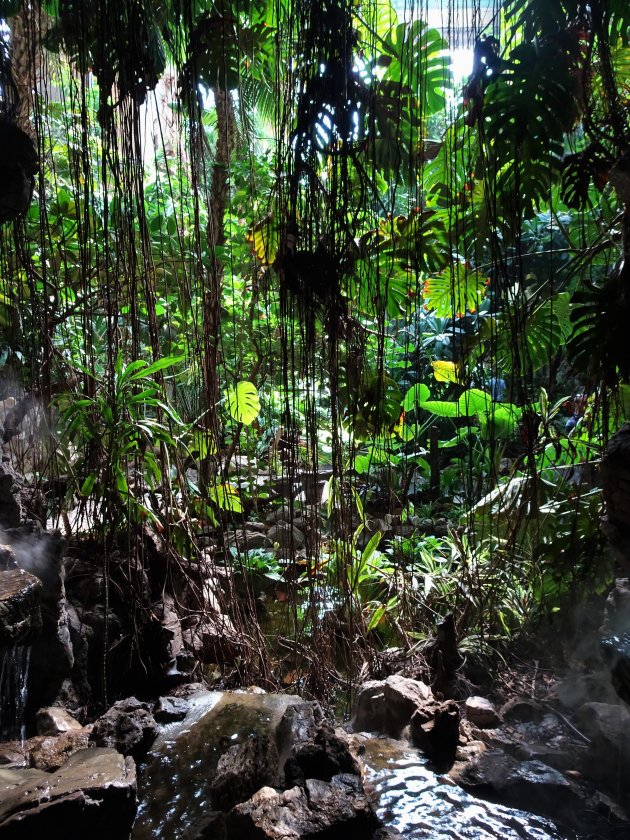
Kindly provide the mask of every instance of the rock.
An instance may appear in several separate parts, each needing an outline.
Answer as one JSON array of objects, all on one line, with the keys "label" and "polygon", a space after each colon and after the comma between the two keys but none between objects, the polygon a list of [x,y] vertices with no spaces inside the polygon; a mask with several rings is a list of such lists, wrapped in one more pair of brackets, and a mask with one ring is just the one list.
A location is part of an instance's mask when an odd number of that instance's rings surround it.
[{"label": "rock", "polygon": [[610,679],[616,694],[630,707],[630,630],[622,634],[609,637],[601,640],[600,645],[601,654],[607,663],[610,670]]},{"label": "rock", "polygon": [[[355,716],[352,723],[353,731],[375,731],[387,734],[398,738],[402,730],[410,721],[415,711],[429,707],[434,708],[435,702],[430,687],[419,681],[396,675],[392,675],[385,680],[367,682],[359,689]],[[431,718],[433,714],[427,714],[427,720]]]},{"label": "rock", "polygon": [[607,597],[606,602],[606,632],[613,634],[622,634],[630,628],[630,580],[627,578],[620,578],[615,580],[615,585]]},{"label": "rock", "polygon": [[229,535],[228,541],[228,545],[236,546],[239,551],[243,551],[269,548],[273,548],[273,540],[269,538],[266,534],[257,531],[239,529]]},{"label": "rock", "polygon": [[421,749],[440,771],[448,770],[455,760],[459,738],[459,708],[456,702],[451,700],[437,705],[432,720],[426,722],[426,712],[418,709],[411,718],[411,735],[413,743]]},{"label": "rock", "polygon": [[247,530],[251,532],[266,533],[267,527],[264,522],[248,521],[246,525]]},{"label": "rock", "polygon": [[513,697],[502,706],[500,710],[500,717],[506,722],[512,723],[531,722],[538,722],[544,717],[545,713],[544,707],[539,703],[532,699],[523,697]]},{"label": "rock", "polygon": [[111,747],[126,756],[131,755],[136,758],[140,758],[145,755],[158,733],[158,727],[148,705],[132,697],[115,703],[105,714],[94,723],[92,732],[90,736],[90,742],[100,747]]},{"label": "rock", "polygon": [[175,601],[171,595],[165,593],[162,598],[158,603],[153,605],[153,611],[160,622],[163,629],[167,647],[167,652],[170,657],[174,659],[183,649],[183,640],[181,624],[175,605]]},{"label": "rock", "polygon": [[0,527],[5,528],[13,528],[18,527],[22,519],[22,509],[20,499],[20,493],[21,479],[9,464],[5,463],[0,463]]},{"label": "rock", "polygon": [[193,825],[187,835],[192,840],[226,840],[227,834],[226,821],[227,815],[220,811],[210,811],[202,815]]},{"label": "rock", "polygon": [[618,799],[630,798],[630,713],[624,706],[593,702],[585,704],[574,714],[573,722],[577,729],[590,739],[584,770],[595,783],[603,786]]},{"label": "rock", "polygon": [[63,708],[53,706],[39,709],[36,715],[36,721],[37,733],[40,735],[60,735],[71,730],[78,731],[83,731],[83,726]]},{"label": "rock", "polygon": [[298,505],[291,506],[287,504],[283,504],[268,513],[265,518],[265,523],[269,526],[275,525],[277,522],[282,521],[286,523],[291,523],[295,516],[299,514],[300,509]]},{"label": "rock", "polygon": [[56,770],[60,767],[76,752],[90,747],[89,740],[89,730],[81,728],[80,730],[72,730],[58,736],[40,736],[29,740],[30,765],[37,769],[48,771]]},{"label": "rock", "polygon": [[571,823],[582,806],[581,792],[564,775],[539,761],[520,761],[497,750],[487,750],[474,758],[461,772],[455,780],[465,789],[477,796],[518,808],[549,816],[559,820]]},{"label": "rock", "polygon": [[602,493],[607,513],[601,519],[601,528],[607,537],[616,559],[626,570],[630,570],[630,423],[626,422],[609,440],[600,463],[599,470],[602,486]]},{"label": "rock", "polygon": [[184,643],[204,662],[218,663],[233,662],[243,651],[243,639],[237,632],[229,616],[208,611],[195,624],[183,632]]},{"label": "rock", "polygon": [[466,701],[464,706],[467,719],[473,724],[480,728],[495,728],[500,725],[501,720],[493,704],[486,698],[475,696],[470,696]]},{"label": "rock", "polygon": [[284,713],[278,727],[277,734],[277,742],[279,751],[281,768],[286,760],[293,751],[301,745],[314,742],[317,734],[324,720],[324,714],[318,702],[312,701],[289,706]]},{"label": "rock", "polygon": [[18,568],[18,563],[11,545],[4,545],[0,544],[0,571],[4,571]]},{"label": "rock", "polygon": [[271,527],[267,533],[267,537],[273,544],[277,543],[285,550],[290,548],[299,549],[305,544],[305,535],[295,526],[283,521],[278,521],[275,525]]},{"label": "rock", "polygon": [[278,775],[279,756],[275,742],[266,734],[254,734],[249,739],[230,748],[219,759],[215,777],[212,782],[211,791],[213,806],[219,810],[226,812],[248,799],[260,788],[273,783]]},{"label": "rock", "polygon": [[29,641],[41,631],[42,622],[40,604],[43,587],[41,581],[33,575],[21,569],[8,569],[0,572],[0,648],[9,647]]},{"label": "rock", "polygon": [[360,775],[360,770],[359,766],[351,752],[345,733],[335,732],[330,724],[322,723],[318,729],[312,742],[303,743],[295,746],[290,756],[284,764],[284,787],[291,787],[297,784],[303,786],[308,779],[318,779],[324,781],[330,781],[335,776],[342,774]]},{"label": "rock", "polygon": [[[304,705],[302,699],[296,696],[245,692],[212,692],[204,691],[190,697],[190,710],[184,721],[171,723],[157,738],[148,757],[144,777],[151,780],[151,807],[142,810],[134,830],[135,840],[147,840],[154,837],[188,837],[193,826],[203,831],[213,796],[211,786],[221,756],[232,748],[248,741],[254,732],[259,737],[266,736],[269,744],[280,744],[278,730],[287,708],[294,705]],[[173,792],[173,777],[177,778],[177,794]]]},{"label": "rock", "polygon": [[0,834],[4,840],[31,840],[35,836],[89,838],[93,840],[123,840],[129,837],[136,811],[136,783],[135,766],[132,759],[123,757],[111,749],[88,749],[75,752],[55,774],[33,769],[18,770],[0,768]]},{"label": "rock", "polygon": [[160,723],[164,723],[183,720],[189,709],[189,704],[184,698],[168,696],[166,697],[160,697],[155,706],[153,711],[153,715],[156,721]]},{"label": "rock", "polygon": [[43,585],[41,599],[42,631],[36,636],[31,647],[27,709],[27,720],[34,720],[37,709],[54,704],[57,699],[59,690],[64,680],[70,677],[74,663],[74,656],[67,616],[63,565],[65,544],[58,531],[46,532],[33,522],[28,522],[8,533],[20,567],[39,578]]},{"label": "rock", "polygon": [[18,740],[14,741],[5,741],[0,744],[0,768],[5,767],[29,767],[29,759],[25,747],[26,742]]},{"label": "rock", "polygon": [[269,787],[263,787],[247,802],[237,806],[230,812],[227,821],[227,840],[318,840],[363,840],[370,837],[377,828],[378,823],[361,788],[360,780],[354,776],[338,775],[330,783],[319,780],[307,780],[305,789],[297,786],[281,793]]}]

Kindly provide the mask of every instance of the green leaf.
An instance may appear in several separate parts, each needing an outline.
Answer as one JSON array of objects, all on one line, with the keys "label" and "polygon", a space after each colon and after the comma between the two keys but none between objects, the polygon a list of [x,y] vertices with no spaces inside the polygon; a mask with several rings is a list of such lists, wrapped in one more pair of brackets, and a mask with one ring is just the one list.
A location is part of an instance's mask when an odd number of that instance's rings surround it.
[{"label": "green leaf", "polygon": [[423,292],[426,307],[440,317],[461,317],[468,312],[474,313],[478,309],[479,305],[485,294],[486,286],[486,278],[463,262],[459,261],[454,263],[435,276],[429,277],[425,282]]},{"label": "green leaf", "polygon": [[156,361],[144,369],[135,374],[130,377],[130,381],[136,381],[143,378],[150,377],[154,374],[169,367],[179,364],[185,359],[184,355],[178,356],[168,356]]},{"label": "green leaf", "polygon": [[420,407],[439,417],[459,417],[458,402],[439,401],[434,400],[420,403]]},{"label": "green leaf", "polygon": [[386,608],[384,604],[380,604],[374,611],[371,615],[367,627],[367,632],[369,632],[377,627],[381,622],[386,612]]},{"label": "green leaf", "polygon": [[260,411],[261,407],[260,401],[256,387],[250,381],[240,381],[235,387],[231,386],[227,391],[228,409],[230,414],[233,419],[246,425],[250,425],[257,417]]},{"label": "green leaf", "polygon": [[424,383],[419,383],[412,386],[405,394],[402,406],[405,412],[410,412],[417,408],[420,404],[429,400],[430,396],[429,388]]},{"label": "green leaf", "polygon": [[488,414],[492,407],[492,400],[490,394],[479,389],[467,389],[460,397],[457,404],[460,416],[472,416],[476,415],[480,417]]},{"label": "green leaf", "polygon": [[192,433],[192,442],[190,447],[190,451],[197,454],[198,460],[203,461],[210,455],[216,454],[217,448],[212,434],[210,431],[202,429],[194,429]]},{"label": "green leaf", "polygon": [[215,503],[220,509],[238,513],[243,512],[242,504],[237,488],[230,484],[220,484],[208,489],[208,496],[209,500]]},{"label": "green leaf", "polygon": [[362,566],[367,565],[378,547],[382,537],[382,531],[377,531],[371,538],[363,550],[361,558]]},{"label": "green leaf", "polygon": [[97,476],[95,473],[91,473],[84,481],[81,487],[80,494],[83,497],[89,497],[93,489],[96,482]]}]

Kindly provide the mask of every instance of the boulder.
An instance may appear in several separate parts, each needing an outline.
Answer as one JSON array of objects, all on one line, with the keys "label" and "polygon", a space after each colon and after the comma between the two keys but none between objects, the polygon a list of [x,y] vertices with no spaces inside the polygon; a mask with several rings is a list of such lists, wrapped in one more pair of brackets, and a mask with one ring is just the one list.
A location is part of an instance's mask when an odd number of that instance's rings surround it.
[{"label": "boulder", "polygon": [[83,726],[63,708],[56,706],[40,708],[36,715],[36,726],[38,735],[60,735],[69,731],[83,731]]},{"label": "boulder", "polygon": [[498,750],[487,750],[474,758],[455,779],[459,785],[476,796],[551,817],[567,823],[574,822],[577,814],[583,806],[582,793],[563,774],[539,761],[521,761]]},{"label": "boulder", "polygon": [[597,672],[588,674],[572,673],[554,685],[552,697],[563,709],[573,712],[586,703],[593,702],[617,703],[617,697],[611,683],[609,671],[602,670]]},{"label": "boulder", "polygon": [[282,766],[292,751],[300,745],[313,742],[324,720],[323,712],[320,706],[315,700],[311,702],[304,702],[289,706],[284,713],[278,727],[278,747]]},{"label": "boulder", "polygon": [[0,571],[3,571],[18,568],[17,560],[14,552],[11,546],[7,544],[0,544]]},{"label": "boulder", "polygon": [[622,705],[592,702],[583,705],[574,715],[573,722],[580,731],[590,739],[584,767],[585,774],[599,785],[603,786],[612,794],[624,801],[630,801],[630,712]]},{"label": "boulder", "polygon": [[261,787],[273,784],[278,774],[279,755],[275,742],[266,734],[254,734],[250,738],[230,748],[220,757],[211,787],[211,796],[214,807],[225,812],[248,799]]},{"label": "boulder", "polygon": [[88,749],[75,752],[60,769],[53,774],[34,769],[0,769],[0,836],[5,840],[31,840],[36,836],[89,838],[93,840],[128,840],[136,813],[136,778],[134,761],[108,749]]},{"label": "boulder", "polygon": [[619,578],[615,580],[615,585],[608,595],[606,601],[606,631],[612,634],[620,634],[630,629],[630,580],[627,578]]},{"label": "boulder", "polygon": [[296,744],[284,765],[284,787],[291,787],[297,784],[303,786],[308,779],[318,779],[324,781],[330,781],[335,776],[342,774],[360,775],[360,768],[350,750],[346,735],[340,730],[336,732],[330,724],[322,723],[317,730],[312,740]]},{"label": "boulder", "polygon": [[459,708],[455,701],[450,700],[436,706],[431,720],[427,721],[425,710],[421,709],[415,711],[411,719],[411,735],[413,743],[422,750],[439,771],[449,770],[455,760],[459,738],[459,723],[460,719]]},{"label": "boulder", "polygon": [[267,533],[267,537],[273,544],[277,543],[285,550],[291,548],[297,549],[302,547],[305,542],[305,536],[297,527],[281,520],[271,527]]},{"label": "boulder", "polygon": [[[216,840],[220,837],[208,823],[211,803],[216,797],[229,805],[229,778],[234,778],[239,759],[250,750],[257,755],[253,778],[264,774],[266,770],[263,756],[251,745],[241,752],[232,748],[248,743],[254,733],[271,745],[280,744],[278,729],[288,707],[304,703],[296,696],[247,692],[205,692],[192,693],[189,699],[190,709],[184,721],[172,723],[159,734],[148,757],[143,777],[149,787],[145,797],[150,798],[151,808],[143,808],[134,829],[134,840],[148,840],[157,836],[170,837],[208,836]],[[227,753],[231,755],[220,767],[225,781],[212,785],[221,757]],[[177,792],[173,790],[173,778],[177,778]],[[280,773],[276,767],[276,775],[271,783],[275,784]],[[197,833],[189,834],[194,828]]]},{"label": "boulder", "polygon": [[40,602],[43,588],[40,580],[35,576],[21,569],[11,568],[0,572],[0,648],[9,647],[29,641],[41,630],[42,622],[40,607]]},{"label": "boulder", "polygon": [[353,731],[377,731],[395,737],[399,737],[404,727],[409,723],[414,712],[427,709],[427,720],[433,716],[428,710],[435,707],[435,701],[430,687],[419,681],[393,674],[385,680],[367,682],[359,689],[356,710],[352,725]]},{"label": "boulder", "polygon": [[487,699],[483,697],[471,696],[466,701],[464,706],[466,717],[471,723],[480,728],[495,728],[500,725],[501,720],[493,704]]},{"label": "boulder", "polygon": [[240,551],[244,551],[258,549],[273,548],[273,540],[263,533],[257,531],[238,529],[229,536],[228,541],[228,545],[237,547]]},{"label": "boulder", "polygon": [[292,521],[295,516],[299,515],[300,509],[298,505],[293,506],[284,503],[268,513],[265,518],[265,525],[272,526],[281,521],[288,523]]},{"label": "boulder", "polygon": [[25,748],[27,742],[20,740],[4,741],[0,743],[0,767],[10,768],[29,767],[29,760],[27,752]]},{"label": "boulder", "polygon": [[58,769],[68,760],[70,756],[79,751],[90,747],[88,729],[81,728],[77,730],[71,730],[58,736],[38,736],[28,740],[30,766],[41,770],[50,771]]},{"label": "boulder", "polygon": [[141,758],[146,754],[158,733],[158,727],[148,705],[132,697],[115,703],[105,714],[94,723],[89,741],[99,747],[106,747],[113,748],[126,756],[130,755],[136,758]]},{"label": "boulder", "polygon": [[23,513],[20,498],[20,491],[22,480],[12,467],[7,463],[3,459],[0,463],[0,528],[16,528],[21,522]]},{"label": "boulder", "polygon": [[155,705],[153,712],[154,719],[160,723],[165,723],[183,720],[188,712],[189,708],[189,704],[186,699],[179,697],[167,696],[165,697],[160,697]]},{"label": "boulder", "polygon": [[500,710],[500,716],[504,722],[514,723],[537,722],[541,721],[545,714],[545,710],[543,706],[535,700],[524,697],[513,697],[502,706]]},{"label": "boulder", "polygon": [[361,787],[360,779],[352,775],[337,775],[329,782],[311,779],[306,782],[305,789],[297,786],[281,793],[270,787],[263,787],[246,802],[235,807],[227,817],[227,840],[338,840],[364,840],[372,836],[378,826],[378,822]]}]

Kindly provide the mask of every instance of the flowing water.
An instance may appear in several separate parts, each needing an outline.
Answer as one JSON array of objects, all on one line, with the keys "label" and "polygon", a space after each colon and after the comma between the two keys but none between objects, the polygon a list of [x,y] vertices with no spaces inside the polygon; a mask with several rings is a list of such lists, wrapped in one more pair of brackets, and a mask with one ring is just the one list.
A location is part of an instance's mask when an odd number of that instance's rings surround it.
[{"label": "flowing water", "polygon": [[0,740],[8,740],[19,739],[23,741],[25,737],[25,714],[31,645],[16,645],[5,650],[0,661]]},{"label": "flowing water", "polygon": [[[287,707],[300,700],[286,695],[208,692],[192,698],[190,711],[183,722],[165,725],[139,777],[139,811],[132,840],[166,840],[196,836],[195,826],[211,809],[210,785],[220,756],[228,748],[255,733],[273,732]],[[354,740],[363,761],[366,791],[384,823],[395,828],[408,840],[565,840],[575,836],[560,832],[550,819],[477,799],[456,785],[446,776],[434,773],[418,751],[404,742],[355,734]]]},{"label": "flowing water", "polygon": [[133,840],[171,840],[186,837],[196,822],[204,817],[211,808],[210,786],[220,757],[228,748],[241,742],[252,735],[274,730],[288,706],[300,702],[298,698],[289,695],[207,692],[192,698],[190,711],[182,722],[170,724],[164,727],[139,775],[139,810],[132,836]]},{"label": "flowing water", "polygon": [[436,774],[427,767],[427,762],[418,751],[402,742],[384,738],[354,736],[364,750],[361,757],[364,765],[366,790],[384,823],[397,829],[406,840],[506,840],[566,840],[575,836],[563,833],[549,820],[526,812],[477,799],[455,784],[448,776]]}]

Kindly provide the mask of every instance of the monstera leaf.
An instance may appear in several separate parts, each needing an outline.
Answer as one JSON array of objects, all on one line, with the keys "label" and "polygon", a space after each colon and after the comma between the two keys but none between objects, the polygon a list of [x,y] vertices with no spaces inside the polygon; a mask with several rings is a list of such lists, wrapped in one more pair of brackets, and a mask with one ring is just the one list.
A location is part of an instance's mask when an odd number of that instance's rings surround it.
[{"label": "monstera leaf", "polygon": [[619,378],[630,379],[630,354],[628,350],[628,324],[630,320],[630,296],[627,291],[630,286],[630,265],[622,262],[616,266],[602,286],[591,285],[573,295],[571,318],[573,325],[573,333],[568,344],[569,357],[574,369],[601,376],[607,384],[614,385]]},{"label": "monstera leaf", "polygon": [[411,23],[402,23],[391,27],[384,37],[378,39],[372,57],[371,73],[377,78],[372,86],[373,94],[370,105],[376,130],[370,146],[376,164],[386,176],[402,174],[411,180],[420,161],[412,139],[417,136],[423,120],[441,110],[445,103],[446,92],[452,84],[447,45],[437,30],[428,28],[423,22],[417,20]]},{"label": "monstera leaf", "polygon": [[489,83],[485,93],[483,109],[483,124],[486,142],[491,150],[497,194],[505,196],[519,196],[518,207],[529,214],[533,213],[536,203],[548,197],[551,180],[558,176],[562,166],[564,134],[574,126],[579,116],[579,105],[575,87],[575,77],[577,57],[561,47],[557,41],[551,40],[534,43],[522,43],[513,49],[500,74]]},{"label": "monstera leaf", "polygon": [[246,235],[246,240],[254,253],[263,264],[270,266],[275,263],[279,251],[281,231],[277,220],[273,214],[269,214],[266,218],[257,223]]},{"label": "monstera leaf", "polygon": [[448,230],[448,215],[446,211],[432,208],[415,208],[406,216],[401,214],[393,218],[385,218],[381,220],[377,229],[372,231],[363,238],[362,244],[369,254],[382,254],[396,260],[404,269],[416,271],[431,272],[441,271],[450,261],[451,254]]},{"label": "monstera leaf", "polygon": [[346,420],[354,435],[357,440],[365,440],[370,438],[392,433],[399,422],[402,411],[401,407],[402,395],[396,382],[382,372],[366,376],[357,390],[356,394],[351,396],[351,402],[346,411]]},{"label": "monstera leaf", "polygon": [[439,317],[451,317],[462,316],[467,312],[475,312],[484,296],[486,289],[486,279],[476,270],[472,268],[466,263],[459,261],[437,275],[428,279],[425,283],[423,288],[425,306]]},{"label": "monstera leaf", "polygon": [[235,386],[229,388],[227,392],[228,409],[230,414],[233,419],[246,425],[250,425],[256,418],[260,411],[261,405],[256,387],[250,381],[241,381]]}]

